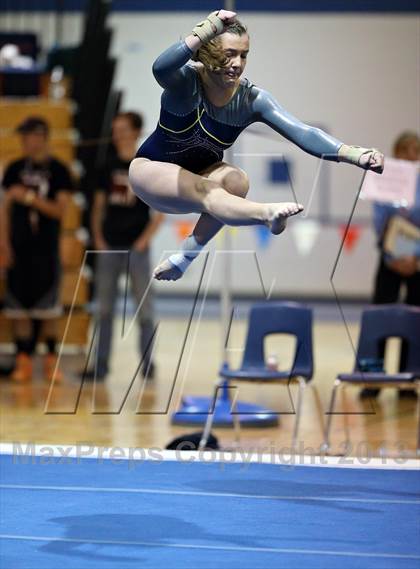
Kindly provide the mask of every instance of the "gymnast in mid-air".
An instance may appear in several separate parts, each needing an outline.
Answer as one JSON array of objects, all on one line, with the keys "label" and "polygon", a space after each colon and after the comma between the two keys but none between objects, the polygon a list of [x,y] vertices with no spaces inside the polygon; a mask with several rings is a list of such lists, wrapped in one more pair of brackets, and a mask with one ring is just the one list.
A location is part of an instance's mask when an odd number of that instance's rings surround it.
[{"label": "gymnast in mid-air", "polygon": [[156,129],[142,144],[130,166],[130,182],[135,193],[152,208],[162,212],[176,214],[197,213],[201,214],[191,234],[183,241],[180,252],[173,254],[155,269],[153,275],[157,280],[178,280],[203,248],[224,225],[238,226],[266,225],[273,234],[280,234],[286,227],[287,218],[302,212],[303,206],[298,203],[258,203],[246,199],[249,185],[246,173],[239,168],[223,161],[223,151],[230,147],[245,128],[255,122],[263,122],[308,153],[323,159],[354,164],[366,170],[383,173],[384,157],[378,150],[346,145],[321,130],[303,123],[283,109],[271,94],[241,77],[245,68],[249,47],[247,28],[238,20],[235,12],[220,10],[210,14],[205,20],[197,24],[190,35],[170,47],[157,58],[153,65],[154,77],[163,89],[160,117]]}]

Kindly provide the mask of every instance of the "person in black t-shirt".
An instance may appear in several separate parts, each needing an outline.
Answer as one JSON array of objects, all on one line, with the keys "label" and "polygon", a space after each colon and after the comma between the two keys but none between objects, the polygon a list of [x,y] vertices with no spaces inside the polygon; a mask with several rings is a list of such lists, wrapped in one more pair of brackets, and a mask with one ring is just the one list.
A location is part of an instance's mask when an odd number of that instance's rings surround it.
[{"label": "person in black t-shirt", "polygon": [[15,381],[29,381],[32,377],[32,356],[36,346],[38,333],[42,324],[48,348],[44,363],[44,374],[46,379],[61,379],[61,373],[56,368],[56,353],[57,319],[61,312],[59,301],[59,279],[60,275],[59,248],[60,221],[73,186],[68,169],[58,160],[50,156],[48,147],[49,127],[43,118],[29,117],[17,128],[21,136],[24,157],[10,164],[6,170],[2,182],[1,229],[0,240],[3,263],[7,268],[7,279],[4,314],[13,320],[17,354],[15,368],[10,377]]},{"label": "person in black t-shirt", "polygon": [[132,112],[119,113],[114,119],[112,127],[112,139],[115,152],[99,175],[98,189],[95,193],[92,214],[92,232],[95,248],[102,253],[97,256],[95,279],[95,288],[98,304],[99,337],[97,349],[96,369],[83,374],[86,379],[104,379],[109,370],[109,358],[111,350],[113,321],[118,289],[118,281],[121,275],[128,270],[130,277],[132,293],[137,307],[142,304],[136,317],[140,328],[139,341],[139,351],[141,359],[141,369],[145,378],[152,379],[154,375],[154,366],[151,359],[154,331],[153,304],[153,291],[149,286],[151,274],[149,255],[149,244],[163,218],[162,214],[151,214],[149,207],[134,194],[129,184],[128,171],[130,163],[135,154],[142,126],[142,119],[139,114]]}]

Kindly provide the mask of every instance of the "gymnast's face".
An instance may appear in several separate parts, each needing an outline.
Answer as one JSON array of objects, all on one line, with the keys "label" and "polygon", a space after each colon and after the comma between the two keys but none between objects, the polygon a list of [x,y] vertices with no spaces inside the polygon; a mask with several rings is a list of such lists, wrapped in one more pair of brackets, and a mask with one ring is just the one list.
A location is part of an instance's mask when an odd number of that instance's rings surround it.
[{"label": "gymnast's face", "polygon": [[222,86],[231,86],[237,83],[245,68],[249,49],[249,36],[245,34],[241,36],[227,32],[220,35],[221,48],[228,60],[224,68],[216,72],[221,85]]}]

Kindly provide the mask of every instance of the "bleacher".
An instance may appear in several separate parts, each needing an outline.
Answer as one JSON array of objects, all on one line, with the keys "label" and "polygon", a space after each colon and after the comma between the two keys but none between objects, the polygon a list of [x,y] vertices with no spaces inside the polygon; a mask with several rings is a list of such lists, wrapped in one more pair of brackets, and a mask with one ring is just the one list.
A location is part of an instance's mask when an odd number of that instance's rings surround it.
[{"label": "bleacher", "polygon": [[29,116],[40,116],[48,122],[51,128],[51,137],[50,141],[51,151],[53,155],[71,167],[75,157],[75,144],[76,136],[72,126],[72,102],[67,100],[57,102],[46,99],[21,99],[0,97],[0,161],[2,166],[22,156],[19,137],[15,130],[18,125]]}]

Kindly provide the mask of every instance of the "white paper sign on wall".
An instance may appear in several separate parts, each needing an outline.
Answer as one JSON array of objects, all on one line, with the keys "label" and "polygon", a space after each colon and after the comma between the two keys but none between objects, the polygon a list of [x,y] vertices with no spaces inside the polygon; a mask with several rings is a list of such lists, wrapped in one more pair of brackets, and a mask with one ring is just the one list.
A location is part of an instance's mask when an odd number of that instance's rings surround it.
[{"label": "white paper sign on wall", "polygon": [[361,198],[368,200],[382,202],[391,203],[405,207],[410,207],[415,203],[416,193],[417,178],[419,170],[419,162],[409,161],[386,157],[384,170],[381,175],[368,171],[365,178],[361,192]]}]

